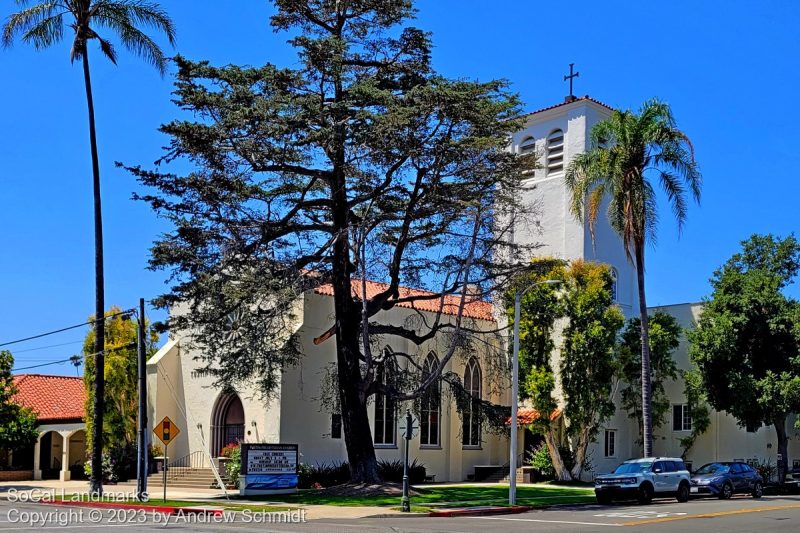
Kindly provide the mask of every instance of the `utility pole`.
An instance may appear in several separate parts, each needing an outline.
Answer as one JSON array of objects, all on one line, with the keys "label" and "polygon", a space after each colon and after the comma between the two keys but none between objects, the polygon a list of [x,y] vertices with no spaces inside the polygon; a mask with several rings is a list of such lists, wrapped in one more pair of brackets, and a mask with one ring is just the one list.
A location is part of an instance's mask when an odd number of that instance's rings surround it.
[{"label": "utility pole", "polygon": [[138,391],[138,436],[137,443],[138,447],[137,464],[137,499],[143,500],[147,491],[147,459],[148,455],[147,436],[147,418],[146,405],[147,399],[146,376],[146,339],[144,298],[139,299],[139,317],[137,331]]}]

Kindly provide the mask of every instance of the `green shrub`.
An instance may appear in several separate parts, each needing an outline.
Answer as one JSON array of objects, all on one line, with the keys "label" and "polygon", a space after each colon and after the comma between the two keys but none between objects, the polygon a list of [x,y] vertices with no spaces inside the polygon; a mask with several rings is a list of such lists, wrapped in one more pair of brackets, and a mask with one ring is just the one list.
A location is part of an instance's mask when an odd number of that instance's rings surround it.
[{"label": "green shrub", "polygon": [[[390,461],[378,460],[378,474],[383,481],[401,483],[403,478],[403,467],[404,463],[400,460]],[[415,458],[409,466],[409,484],[419,484],[425,482],[426,472],[426,467],[418,463]]]},{"label": "green shrub", "polygon": [[[556,476],[549,450],[546,443],[541,443],[528,457],[528,464],[534,468],[538,479],[545,480],[554,480]],[[575,465],[575,459],[574,454],[567,445],[559,445],[558,449],[565,467],[567,470],[571,470]],[[584,468],[587,468],[585,464]]]},{"label": "green shrub", "polygon": [[301,464],[299,470],[299,479],[298,484],[299,488],[310,488],[317,484],[323,487],[329,487],[349,482],[350,476],[349,464],[347,462],[333,463],[318,463],[315,465]]},{"label": "green shrub", "polygon": [[235,448],[231,449],[226,453],[229,460],[226,466],[226,471],[233,484],[238,487],[241,467],[241,448],[237,445]]}]

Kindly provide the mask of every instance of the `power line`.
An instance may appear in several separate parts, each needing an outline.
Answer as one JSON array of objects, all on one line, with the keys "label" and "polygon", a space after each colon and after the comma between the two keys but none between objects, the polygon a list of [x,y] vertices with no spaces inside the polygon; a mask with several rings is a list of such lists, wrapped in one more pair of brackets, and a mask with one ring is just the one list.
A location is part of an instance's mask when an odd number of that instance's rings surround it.
[{"label": "power line", "polygon": [[23,353],[42,350],[51,348],[64,346],[73,344],[84,343],[83,339],[74,341],[57,344],[28,349],[22,350],[15,350],[14,353],[15,356],[21,353]]},{"label": "power line", "polygon": [[57,364],[62,364],[66,362],[71,362],[77,366],[77,361],[86,357],[91,357],[99,355],[101,353],[107,353],[120,350],[133,348],[136,347],[136,342],[133,342],[120,346],[109,348],[100,352],[96,352],[92,354],[85,355],[74,355],[67,359],[33,365],[12,369],[12,372],[16,372],[29,369],[42,367]]},{"label": "power line", "polygon": [[72,361],[72,358],[64,360],[38,364],[39,365],[34,365],[12,369],[12,372],[18,372],[22,370],[26,370],[36,368],[53,365],[57,364],[61,364]]},{"label": "power line", "polygon": [[[11,345],[47,336],[82,327],[94,324],[97,320],[92,320],[83,323],[44,333],[25,338],[7,342],[0,343],[0,347]],[[123,315],[130,315],[135,313],[135,308],[112,314],[106,315],[104,318],[105,320]]]}]

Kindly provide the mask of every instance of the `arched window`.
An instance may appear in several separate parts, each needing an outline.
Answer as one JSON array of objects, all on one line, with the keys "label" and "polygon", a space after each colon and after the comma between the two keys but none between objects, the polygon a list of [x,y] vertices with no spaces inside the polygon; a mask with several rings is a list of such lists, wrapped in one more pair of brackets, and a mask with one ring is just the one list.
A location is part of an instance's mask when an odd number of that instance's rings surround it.
[{"label": "arched window", "polygon": [[611,295],[613,303],[618,301],[618,273],[617,268],[611,267],[611,277],[612,281],[611,286]]},{"label": "arched window", "polygon": [[522,140],[522,141],[519,145],[519,154],[524,155],[530,154],[535,152],[536,148],[536,142],[534,137],[529,136]]},{"label": "arched window", "polygon": [[[440,446],[441,385],[438,379],[428,387],[421,397],[420,424],[420,444],[426,446]],[[423,382],[436,372],[439,363],[438,359],[433,353],[429,353],[424,362],[421,378]]]},{"label": "arched window", "polygon": [[562,130],[558,129],[550,133],[547,138],[546,147],[546,159],[545,166],[547,171],[547,175],[557,174],[563,171],[564,163],[564,134]]},{"label": "arched window", "polygon": [[[396,416],[397,406],[395,400],[378,392],[375,396],[374,423],[374,443],[378,445],[385,445],[392,446],[396,445]],[[387,360],[377,371],[377,379],[384,384],[391,382],[392,373],[391,360]]]},{"label": "arched window", "polygon": [[464,378],[464,387],[467,393],[474,399],[468,406],[462,416],[462,445],[467,446],[479,446],[481,442],[480,434],[481,430],[480,425],[480,417],[477,411],[476,401],[481,400],[481,374],[479,365],[476,358],[472,357],[468,362],[466,366]]}]

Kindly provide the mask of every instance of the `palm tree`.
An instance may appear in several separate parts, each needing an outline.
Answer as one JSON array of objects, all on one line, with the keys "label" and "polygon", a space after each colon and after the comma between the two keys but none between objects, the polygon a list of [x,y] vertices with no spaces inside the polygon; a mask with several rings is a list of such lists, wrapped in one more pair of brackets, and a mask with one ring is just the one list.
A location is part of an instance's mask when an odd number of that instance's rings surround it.
[{"label": "palm tree", "polygon": [[687,216],[687,190],[699,204],[702,178],[695,161],[693,147],[685,133],[678,129],[670,108],[667,104],[655,99],[645,103],[637,113],[630,111],[614,111],[611,117],[595,125],[590,133],[591,149],[573,159],[565,174],[565,183],[571,194],[571,212],[580,221],[587,220],[592,235],[603,200],[609,199],[607,214],[610,225],[622,238],[628,259],[636,264],[641,326],[642,402],[644,455],[649,458],[653,452],[649,326],[645,293],[645,244],[655,243],[657,230],[657,211],[656,184],[662,188],[671,207],[680,232]]},{"label": "palm tree", "polygon": [[104,405],[104,382],[102,378],[104,366],[104,284],[102,218],[99,161],[96,138],[94,107],[90,71],[88,41],[96,39],[103,54],[115,65],[117,57],[114,46],[96,31],[101,29],[116,33],[125,48],[154,66],[162,76],[166,70],[167,59],[157,43],[139,28],[144,27],[164,33],[171,44],[174,44],[175,32],[174,25],[166,13],[157,3],[138,0],[57,0],[43,1],[32,5],[32,0],[15,0],[24,9],[9,16],[3,29],[2,42],[5,47],[9,47],[18,33],[23,42],[31,44],[39,51],[62,41],[66,25],[71,29],[72,43],[70,58],[72,62],[78,60],[82,62],[88,112],[93,178],[94,224],[95,236],[95,286],[96,290],[95,313],[95,345],[96,359],[95,400],[93,412],[93,433],[91,491],[97,493],[102,493],[102,436]]}]

